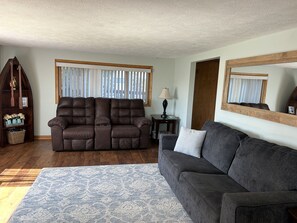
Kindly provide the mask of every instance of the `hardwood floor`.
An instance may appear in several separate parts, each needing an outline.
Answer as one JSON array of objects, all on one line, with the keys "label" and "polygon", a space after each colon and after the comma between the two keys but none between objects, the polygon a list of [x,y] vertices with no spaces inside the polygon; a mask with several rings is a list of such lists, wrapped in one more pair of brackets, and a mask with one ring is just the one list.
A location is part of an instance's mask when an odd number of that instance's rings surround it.
[{"label": "hardwood floor", "polygon": [[151,148],[140,150],[93,151],[71,152],[54,152],[51,148],[51,141],[34,141],[34,142],[0,148],[0,223],[7,222],[12,213],[23,198],[34,181],[40,172],[42,168],[47,167],[83,166],[94,165],[128,164],[149,163],[157,163],[158,152],[157,145],[153,145]]}]

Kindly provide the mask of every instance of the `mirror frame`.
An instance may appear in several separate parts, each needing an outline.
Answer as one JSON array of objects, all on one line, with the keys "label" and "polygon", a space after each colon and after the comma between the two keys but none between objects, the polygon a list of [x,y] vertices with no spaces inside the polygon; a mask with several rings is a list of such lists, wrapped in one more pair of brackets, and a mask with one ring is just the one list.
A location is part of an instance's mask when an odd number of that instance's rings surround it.
[{"label": "mirror frame", "polygon": [[228,98],[229,82],[231,74],[231,68],[250,66],[265,65],[272,64],[293,62],[297,62],[297,49],[296,51],[292,51],[270,54],[257,56],[237,59],[227,60],[226,62],[226,66],[224,84],[222,103],[221,109],[224,110],[241,114],[271,121],[283,124],[297,127],[297,115],[288,114],[255,108],[232,104],[227,103]]}]

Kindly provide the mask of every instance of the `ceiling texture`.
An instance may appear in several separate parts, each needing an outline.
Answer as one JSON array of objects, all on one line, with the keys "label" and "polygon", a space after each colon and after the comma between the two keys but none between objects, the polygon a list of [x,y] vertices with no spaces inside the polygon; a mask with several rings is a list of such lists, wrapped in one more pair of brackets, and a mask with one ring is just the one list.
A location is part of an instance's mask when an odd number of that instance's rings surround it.
[{"label": "ceiling texture", "polygon": [[61,49],[66,49],[110,54],[172,58],[198,53],[272,33],[297,27],[297,0],[162,0],[0,0],[0,45],[7,45]]}]

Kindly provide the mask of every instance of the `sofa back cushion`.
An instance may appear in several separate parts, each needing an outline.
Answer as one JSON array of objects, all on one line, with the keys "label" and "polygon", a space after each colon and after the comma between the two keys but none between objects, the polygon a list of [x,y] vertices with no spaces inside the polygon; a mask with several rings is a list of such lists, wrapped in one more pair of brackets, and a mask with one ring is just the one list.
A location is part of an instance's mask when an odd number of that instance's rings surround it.
[{"label": "sofa back cushion", "polygon": [[132,124],[135,118],[140,117],[144,117],[145,115],[143,100],[141,99],[111,99],[111,118],[112,124],[120,124],[127,125]]},{"label": "sofa back cushion", "polygon": [[110,118],[110,107],[111,99],[107,98],[95,98],[95,110],[96,116],[95,116],[96,118],[105,117]]},{"label": "sofa back cushion", "polygon": [[57,117],[61,117],[65,118],[68,122],[69,124],[74,125],[93,125],[94,123],[94,98],[79,98],[61,97],[59,103],[57,107]]},{"label": "sofa back cushion", "polygon": [[281,146],[262,140],[248,137],[243,141],[238,149],[228,173],[228,175],[245,188],[250,191],[259,192],[266,191],[297,190],[297,151],[287,147]]},{"label": "sofa back cushion", "polygon": [[242,139],[248,136],[244,133],[226,126],[220,123],[211,121],[207,121],[202,128],[202,130],[206,130],[206,136],[203,144],[202,151],[202,156],[217,168],[226,173],[228,172],[229,168]]}]

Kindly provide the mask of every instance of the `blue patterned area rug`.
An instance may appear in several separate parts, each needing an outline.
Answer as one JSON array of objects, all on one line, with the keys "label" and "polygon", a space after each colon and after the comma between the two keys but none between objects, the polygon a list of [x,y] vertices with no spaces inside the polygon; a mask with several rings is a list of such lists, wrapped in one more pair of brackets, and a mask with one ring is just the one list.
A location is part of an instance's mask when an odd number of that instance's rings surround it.
[{"label": "blue patterned area rug", "polygon": [[127,222],[187,222],[192,222],[171,190],[165,179],[160,175],[157,164],[136,164],[134,165],[94,166],[82,167],[48,168],[43,169],[26,195],[10,219],[10,223],[28,222],[32,223],[75,222],[79,223],[112,222],[120,223]]}]

